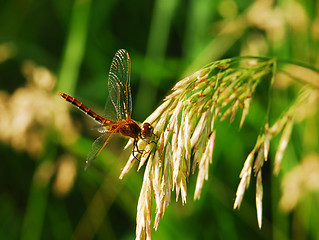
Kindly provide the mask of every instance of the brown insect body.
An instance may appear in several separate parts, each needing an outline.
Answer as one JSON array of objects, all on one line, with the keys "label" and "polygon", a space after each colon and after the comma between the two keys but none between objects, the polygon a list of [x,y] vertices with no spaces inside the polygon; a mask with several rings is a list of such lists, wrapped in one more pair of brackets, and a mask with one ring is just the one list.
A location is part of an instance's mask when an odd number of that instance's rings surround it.
[{"label": "brown insect body", "polygon": [[86,106],[81,102],[67,94],[59,92],[58,94],[73,105],[103,125],[108,132],[118,133],[122,135],[123,136],[130,137],[134,139],[138,139],[139,137],[144,138],[142,139],[151,137],[153,130],[152,126],[148,123],[144,123],[142,127],[142,128],[133,120],[129,118],[126,120],[117,122],[105,119],[91,110],[90,108]]},{"label": "brown insect body", "polygon": [[114,121],[108,120],[102,117],[94,112],[89,108],[82,103],[76,99],[67,94],[59,92],[58,93],[58,94],[73,105],[75,106],[83,112],[91,117],[95,120],[102,124],[103,125],[108,125],[112,123],[116,123]]},{"label": "brown insect body", "polygon": [[153,127],[148,123],[144,123],[141,128],[138,123],[131,119],[132,108],[132,104],[130,84],[131,61],[128,52],[123,49],[118,50],[113,59],[108,76],[108,83],[109,97],[116,113],[116,117],[111,115],[111,121],[97,114],[78,100],[64,93],[58,92],[59,95],[95,120],[101,124],[97,130],[103,134],[95,140],[87,157],[85,170],[89,166],[92,161],[96,158],[101,151],[106,145],[113,134],[117,133],[123,136],[133,138],[134,140],[133,145],[133,156],[137,159],[134,154],[135,153],[143,153],[138,148],[137,143],[140,138],[147,143],[145,139],[151,138],[153,134]]},{"label": "brown insect body", "polygon": [[126,119],[128,120],[119,122],[119,124],[118,128],[116,132],[117,132],[123,136],[131,137],[132,138],[137,139],[140,137],[141,133],[141,129],[139,125],[133,120],[131,119]]}]

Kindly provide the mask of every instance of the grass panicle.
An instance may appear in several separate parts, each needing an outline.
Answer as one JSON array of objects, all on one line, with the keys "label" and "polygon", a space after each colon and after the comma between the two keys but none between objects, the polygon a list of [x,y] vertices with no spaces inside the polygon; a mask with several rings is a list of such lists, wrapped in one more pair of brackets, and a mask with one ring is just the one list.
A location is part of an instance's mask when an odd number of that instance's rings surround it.
[{"label": "grass panicle", "polygon": [[[286,149],[290,139],[293,126],[297,117],[299,122],[310,116],[308,115],[315,113],[311,111],[305,114],[305,110],[314,105],[319,101],[319,89],[312,85],[305,84],[306,86],[302,89],[297,98],[290,106],[287,110],[284,110],[279,118],[275,121],[270,128],[268,120],[263,127],[261,132],[258,137],[254,148],[248,156],[240,175],[241,179],[236,193],[236,197],[234,205],[234,209],[239,208],[241,204],[245,190],[248,188],[252,170],[254,170],[254,175],[257,176],[256,183],[256,203],[258,225],[260,229],[262,225],[262,195],[263,197],[262,178],[261,173],[263,164],[268,158],[270,141],[276,136],[281,135],[274,159],[274,166],[273,171],[274,175],[278,175],[281,168],[281,163]],[[268,119],[268,114],[265,118]]]},{"label": "grass panicle", "polygon": [[[155,198],[156,210],[154,229],[158,228],[160,220],[163,216],[166,208],[170,203],[172,191],[175,191],[175,198],[177,202],[181,196],[182,205],[187,202],[187,185],[190,173],[195,174],[197,170],[197,177],[194,195],[194,199],[199,199],[204,185],[204,180],[208,180],[209,174],[209,166],[212,162],[217,130],[214,122],[229,119],[232,123],[237,115],[241,110],[241,116],[239,127],[241,128],[248,114],[257,86],[263,81],[268,81],[268,92],[273,87],[277,66],[276,60],[260,58],[236,58],[217,61],[211,64],[178,82],[164,101],[145,121],[150,123],[154,128],[154,135],[146,141],[141,139],[137,146],[142,152],[131,156],[122,171],[121,178],[130,170],[135,162],[135,158],[139,159],[138,171],[147,161],[143,183],[138,203],[136,235],[137,239],[151,239],[152,202]],[[270,104],[268,104],[268,111],[265,116],[265,120],[254,147],[247,157],[240,175],[240,179],[233,208],[239,208],[243,199],[244,194],[250,183],[252,172],[256,178],[256,198],[257,220],[260,229],[262,225],[262,205],[263,195],[262,172],[263,165],[268,159],[270,143],[273,137],[281,134],[281,137],[274,162],[274,174],[278,174],[283,156],[291,135],[295,116],[299,110],[303,109],[306,104],[313,103],[319,98],[314,98],[313,94],[318,94],[318,89],[309,87],[304,88],[300,95],[280,117],[270,126],[269,120]]]},{"label": "grass panicle", "polygon": [[[172,88],[172,92],[165,98],[163,103],[144,121],[150,123],[154,128],[155,135],[149,140],[150,144],[140,140],[138,146],[143,152],[138,154],[139,163],[138,170],[147,162],[143,183],[138,205],[137,224],[137,238],[143,236],[150,237],[152,195],[154,194],[156,209],[154,226],[156,230],[171,199],[171,192],[175,190],[176,202],[180,197],[184,205],[187,200],[187,185],[190,173],[195,174],[197,171],[197,176],[194,199],[199,199],[204,185],[204,180],[208,180],[209,174],[209,166],[212,162],[216,136],[217,132],[214,123],[228,119],[233,122],[237,114],[241,112],[239,127],[241,128],[248,114],[254,94],[259,83],[265,79],[270,82],[269,88],[272,87],[276,64],[275,59],[246,59],[236,58],[217,61],[181,80]],[[268,116],[264,116],[266,120],[255,146],[248,156],[240,175],[241,180],[238,187],[234,204],[234,209],[240,207],[245,191],[249,186],[253,170],[256,180],[256,202],[258,226],[262,227],[262,201],[263,197],[262,170],[264,162],[268,160],[270,140],[283,131],[282,136],[276,156],[274,173],[278,173],[282,156],[288,143],[293,123],[293,117],[294,111],[306,102],[307,96],[301,93],[302,97],[298,100],[270,127]],[[125,175],[135,162],[133,154],[122,171],[121,178]]]}]

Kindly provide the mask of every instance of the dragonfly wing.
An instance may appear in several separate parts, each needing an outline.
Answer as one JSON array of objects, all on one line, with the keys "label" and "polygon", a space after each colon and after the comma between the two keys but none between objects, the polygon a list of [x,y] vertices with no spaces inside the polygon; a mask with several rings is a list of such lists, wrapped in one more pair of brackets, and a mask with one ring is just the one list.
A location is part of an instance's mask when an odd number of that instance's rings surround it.
[{"label": "dragonfly wing", "polygon": [[110,131],[104,127],[106,126],[100,125],[96,125],[98,126],[95,126],[91,129],[96,130],[100,133],[106,133]]},{"label": "dragonfly wing", "polygon": [[101,151],[106,145],[113,134],[113,132],[107,132],[99,137],[93,142],[92,147],[87,157],[85,169],[85,171],[99,154]]},{"label": "dragonfly wing", "polygon": [[112,121],[105,121],[104,124],[100,124],[92,127],[92,130],[96,130],[101,133],[105,133],[109,132],[111,128],[115,126],[116,129],[117,125],[118,124],[114,124],[116,123]]},{"label": "dragonfly wing", "polygon": [[127,51],[123,49],[119,49],[116,53],[113,59],[110,69],[108,79],[109,96],[116,110],[118,120],[124,120],[131,116],[132,108],[132,99],[131,94],[130,83],[131,63],[129,55]]},{"label": "dragonfly wing", "polygon": [[104,114],[102,116],[107,119],[110,120],[114,121],[118,121],[117,110],[116,112],[115,107],[112,101],[111,100],[110,95],[107,99],[104,109]]}]

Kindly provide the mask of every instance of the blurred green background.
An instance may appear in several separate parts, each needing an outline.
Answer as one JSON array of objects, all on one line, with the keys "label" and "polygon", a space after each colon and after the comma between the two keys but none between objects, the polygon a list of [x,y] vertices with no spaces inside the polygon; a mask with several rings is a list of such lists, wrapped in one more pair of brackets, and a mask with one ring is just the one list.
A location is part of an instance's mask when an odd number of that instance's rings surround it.
[{"label": "blurred green background", "polygon": [[[118,49],[125,48],[130,54],[132,62],[132,73],[131,82],[133,102],[133,119],[141,122],[154,111],[171,87],[180,79],[198,70],[205,65],[217,59],[243,55],[270,56],[288,60],[296,60],[319,67],[319,1],[286,1],[194,0],[180,1],[176,0],[124,1],[107,0],[43,1],[1,1],[0,6],[0,153],[1,162],[0,175],[0,239],[134,239],[136,208],[144,170],[136,173],[134,168],[121,182],[118,177],[130,153],[130,149],[123,151],[126,139],[114,137],[88,170],[84,171],[85,159],[93,141],[98,136],[92,129],[94,122],[58,97],[56,92],[61,91],[76,97],[101,115],[107,95],[107,75],[113,56]],[[249,115],[246,126],[238,131],[239,119],[233,124],[227,122],[219,123],[213,163],[200,200],[193,201],[196,177],[189,179],[188,199],[185,206],[173,199],[162,220],[157,231],[153,231],[153,239],[318,239],[318,196],[306,198],[305,207],[290,213],[282,213],[278,207],[280,196],[280,177],[274,177],[271,172],[271,162],[265,165],[263,174],[264,192],[263,228],[259,231],[256,218],[254,181],[246,193],[240,212],[232,209],[241,169],[246,157],[254,145],[268,104],[263,104],[268,95],[264,93],[258,99],[262,103],[254,105]],[[284,163],[282,172],[289,170],[299,161],[302,151],[303,132],[311,133],[313,129],[303,125],[298,128],[288,151],[289,161]],[[298,91],[288,91],[273,98],[274,105],[288,104]],[[318,149],[318,138],[313,145],[308,148]],[[316,130],[317,123],[312,123]]]}]

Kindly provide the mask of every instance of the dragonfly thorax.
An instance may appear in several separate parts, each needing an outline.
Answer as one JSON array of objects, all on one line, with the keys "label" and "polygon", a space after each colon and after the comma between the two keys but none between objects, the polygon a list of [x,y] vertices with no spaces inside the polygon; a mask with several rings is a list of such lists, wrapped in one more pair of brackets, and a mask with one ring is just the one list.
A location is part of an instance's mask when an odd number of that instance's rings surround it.
[{"label": "dragonfly thorax", "polygon": [[141,129],[140,127],[134,120],[130,119],[125,121],[123,125],[122,123],[118,128],[118,133],[124,136],[130,137],[135,139],[139,138],[139,137],[141,133]]}]

